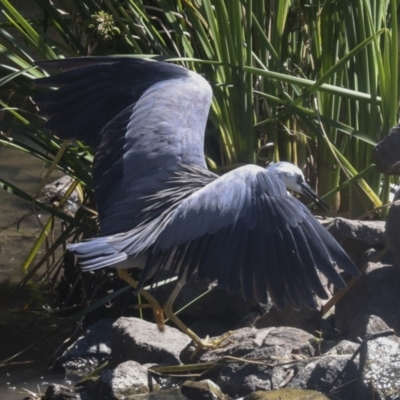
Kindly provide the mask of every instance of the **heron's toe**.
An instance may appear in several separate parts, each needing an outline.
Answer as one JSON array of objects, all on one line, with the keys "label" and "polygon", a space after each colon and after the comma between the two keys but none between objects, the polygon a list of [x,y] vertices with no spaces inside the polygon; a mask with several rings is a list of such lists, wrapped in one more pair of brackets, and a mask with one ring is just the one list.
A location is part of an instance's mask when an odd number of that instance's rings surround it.
[{"label": "heron's toe", "polygon": [[227,339],[231,336],[233,332],[229,331],[224,334],[218,337],[211,340],[208,335],[205,339],[193,338],[192,339],[195,345],[195,349],[190,358],[191,359],[193,359],[198,352],[202,350],[213,350],[222,348],[227,347],[230,343],[231,345],[231,341],[227,341]]},{"label": "heron's toe", "polygon": [[131,306],[131,307],[135,309],[150,308],[152,308],[153,313],[155,321],[159,330],[162,332],[164,331],[165,322],[164,313],[162,307],[157,303],[159,302],[155,302],[143,304],[138,304]]}]

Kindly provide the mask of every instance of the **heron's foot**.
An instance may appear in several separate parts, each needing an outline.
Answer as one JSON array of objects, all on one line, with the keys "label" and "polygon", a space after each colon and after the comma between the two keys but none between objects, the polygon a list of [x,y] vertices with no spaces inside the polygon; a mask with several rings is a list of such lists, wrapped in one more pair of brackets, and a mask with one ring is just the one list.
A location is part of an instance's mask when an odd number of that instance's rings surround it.
[{"label": "heron's foot", "polygon": [[198,352],[202,350],[213,350],[223,348],[228,346],[231,342],[226,340],[231,336],[233,332],[229,331],[224,334],[212,340],[208,336],[204,339],[200,339],[195,333],[193,336],[188,333],[192,339],[195,345],[195,349],[189,359],[193,359]]},{"label": "heron's foot", "polygon": [[135,309],[152,308],[154,318],[159,330],[162,332],[164,331],[165,321],[164,317],[164,313],[162,308],[157,302],[153,303],[154,302],[150,303],[142,304],[138,304],[131,306],[131,307]]},{"label": "heron's foot", "polygon": [[[137,304],[137,308],[144,308],[151,307],[153,310],[154,317],[158,327],[159,331],[164,331],[164,314],[163,310],[156,299],[149,293],[146,290],[142,289],[138,292],[142,296],[148,301],[148,304],[138,305]],[[129,274],[127,270],[128,269],[120,268],[117,271],[120,278],[124,280],[135,289],[137,290],[138,284]]]}]

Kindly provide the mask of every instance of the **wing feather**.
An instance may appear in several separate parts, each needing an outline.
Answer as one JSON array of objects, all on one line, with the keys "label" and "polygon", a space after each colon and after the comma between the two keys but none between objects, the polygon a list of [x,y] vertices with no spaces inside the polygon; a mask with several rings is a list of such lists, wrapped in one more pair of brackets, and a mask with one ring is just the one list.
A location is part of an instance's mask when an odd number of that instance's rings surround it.
[{"label": "wing feather", "polygon": [[304,272],[307,276],[309,282],[309,286],[320,298],[325,299],[327,298],[327,294],[321,282],[317,273],[317,267],[314,260],[312,252],[308,243],[300,226],[299,226],[291,230],[291,234],[293,235],[293,240],[296,244],[300,258],[302,261]]},{"label": "wing feather", "polygon": [[[240,279],[245,261],[246,247],[247,242],[248,238],[249,230],[245,228],[245,225],[241,223],[237,223],[241,233],[241,239],[239,248],[237,250],[236,255],[233,261],[231,270],[230,271],[228,286],[227,286],[229,294],[236,294],[240,289],[241,284]],[[225,271],[221,271],[222,275]]]},{"label": "wing feather", "polygon": [[279,264],[278,257],[278,248],[276,244],[275,233],[266,232],[263,237],[263,245],[265,249],[264,251],[266,256],[265,270],[265,274],[260,276],[266,275],[266,282],[267,290],[270,296],[272,301],[278,309],[284,309],[285,303],[285,293],[286,287],[284,274],[283,274]]},{"label": "wing feather", "polygon": [[[341,287],[343,282],[335,267],[334,262],[342,262],[342,267],[355,275],[353,263],[325,229],[299,201],[288,194],[283,184],[278,177],[259,167],[253,166],[245,166],[237,169],[209,183],[182,201],[172,213],[168,222],[156,241],[152,250],[154,254],[162,253],[177,246],[188,245],[186,256],[175,260],[183,271],[190,262],[193,271],[196,264],[199,278],[217,279],[220,286],[225,287],[232,293],[241,290],[244,298],[250,299],[254,297],[261,302],[266,302],[268,292],[275,305],[282,309],[287,299],[297,308],[303,303],[312,308],[315,307],[314,293],[323,298],[328,297],[318,277],[317,268],[335,284]],[[206,237],[207,242],[197,246]],[[191,243],[196,243],[196,248],[191,248]],[[145,268],[143,276],[148,274]]]},{"label": "wing feather", "polygon": [[[253,282],[254,296],[260,304],[268,304],[267,287],[267,282],[268,278],[267,274],[267,270],[266,266],[269,261],[266,252],[265,253],[264,238],[265,234],[262,229],[258,228],[255,235],[254,245],[256,253],[255,254],[255,263],[254,270],[252,278]],[[268,279],[272,280],[272,276]]]},{"label": "wing feather", "polygon": [[[204,152],[204,133],[212,96],[211,87],[201,76],[177,65],[129,57],[93,57],[95,58],[72,59],[38,62],[43,68],[64,71],[57,75],[44,78],[35,82],[39,86],[59,88],[56,90],[33,97],[41,112],[48,119],[46,126],[62,139],[78,138],[95,147],[94,171],[95,197],[100,219],[100,235],[105,236],[129,231],[143,223],[142,212],[146,197],[167,189],[167,180],[180,170],[182,164],[205,167]],[[165,210],[160,208],[154,215],[158,215]]]}]

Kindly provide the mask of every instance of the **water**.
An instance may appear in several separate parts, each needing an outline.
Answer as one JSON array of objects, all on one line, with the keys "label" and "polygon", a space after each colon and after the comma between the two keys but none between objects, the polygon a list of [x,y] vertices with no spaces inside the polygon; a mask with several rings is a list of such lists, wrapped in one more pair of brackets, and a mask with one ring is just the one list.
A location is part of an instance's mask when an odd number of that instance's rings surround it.
[{"label": "water", "polygon": [[71,378],[62,374],[57,374],[53,373],[45,366],[34,367],[27,364],[22,364],[20,365],[8,366],[0,369],[0,399],[5,400],[21,400],[30,395],[35,396],[39,399],[46,391],[49,384],[52,383],[60,384],[68,387],[73,385],[74,381],[76,381],[76,377]]},{"label": "water", "polygon": [[[30,203],[0,189],[0,282],[7,281],[17,283],[24,275],[20,268],[41,230],[38,219],[45,221],[41,213],[36,218],[34,215],[24,218],[30,208]],[[0,177],[22,189],[32,195],[34,194],[42,171],[43,163],[28,154],[24,154],[10,147],[2,147],[0,151]]]},{"label": "water", "polygon": [[[29,203],[0,189],[0,304],[4,299],[24,276],[21,266],[41,231],[39,220],[46,223],[48,215],[43,214],[23,218],[26,214],[30,207]],[[51,293],[43,293],[38,281],[42,271],[28,285],[23,288],[8,302],[0,307],[0,361],[12,356],[29,346],[59,324],[62,320],[57,316],[46,313],[41,306],[47,301],[51,301]],[[0,400],[21,400],[30,394],[23,389],[27,389],[37,394],[45,392],[48,383],[57,383],[68,385],[72,382],[62,374],[55,374],[50,371],[50,366],[54,360],[52,356],[75,327],[71,326],[70,330],[51,336],[27,352],[16,358],[10,363],[0,367]],[[35,193],[37,185],[43,172],[43,163],[35,158],[9,147],[0,147],[0,176],[4,179],[32,195]],[[60,178],[60,173],[55,173],[54,179]]]},{"label": "water", "polygon": [[[0,189],[0,362],[14,355],[33,343],[60,323],[60,317],[43,312],[42,306],[46,301],[51,302],[52,298],[51,293],[43,293],[38,281],[44,270],[39,272],[30,283],[18,292],[8,303],[1,305],[4,299],[26,274],[20,268],[41,231],[39,220],[45,223],[49,217],[45,214],[35,215],[23,219],[30,207],[29,203]],[[70,385],[69,379],[62,374],[54,374],[49,370],[54,360],[53,354],[76,327],[72,325],[70,329],[50,337],[8,364],[0,365],[0,400],[20,400],[30,395],[24,388],[36,393],[44,393],[49,382]],[[0,145],[0,177],[30,194],[34,194],[43,172],[43,162],[20,151]],[[29,19],[43,18],[43,10],[34,2],[23,0],[14,0],[10,2]],[[16,29],[8,28],[8,32],[15,36],[24,44],[23,38]],[[0,12],[0,22],[7,22],[6,17]],[[54,180],[62,175],[56,172],[53,176]],[[14,138],[22,141],[24,139],[13,134]],[[0,56],[5,63],[7,58]]]}]

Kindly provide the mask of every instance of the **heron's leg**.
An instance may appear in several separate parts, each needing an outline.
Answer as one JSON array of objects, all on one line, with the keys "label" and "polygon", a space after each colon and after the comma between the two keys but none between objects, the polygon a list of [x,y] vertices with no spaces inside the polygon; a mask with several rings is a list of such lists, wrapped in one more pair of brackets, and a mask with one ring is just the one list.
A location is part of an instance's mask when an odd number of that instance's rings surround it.
[{"label": "heron's leg", "polygon": [[[151,295],[143,289],[138,292],[142,296],[149,302],[149,305],[153,310],[154,317],[160,331],[164,331],[164,319],[163,310],[157,300]],[[117,271],[120,278],[124,280],[135,289],[137,288],[138,284],[128,273],[128,269],[118,268]]]},{"label": "heron's leg", "polygon": [[192,339],[196,346],[196,349],[192,357],[201,349],[215,349],[226,346],[229,343],[223,343],[231,334],[231,332],[228,332],[216,339],[210,340],[208,336],[204,339],[199,338],[195,333],[191,330],[174,314],[172,306],[184,283],[184,279],[180,279],[177,283],[173,291],[164,306],[163,309],[165,316],[175,324],[182,332],[186,334]]}]

